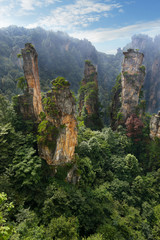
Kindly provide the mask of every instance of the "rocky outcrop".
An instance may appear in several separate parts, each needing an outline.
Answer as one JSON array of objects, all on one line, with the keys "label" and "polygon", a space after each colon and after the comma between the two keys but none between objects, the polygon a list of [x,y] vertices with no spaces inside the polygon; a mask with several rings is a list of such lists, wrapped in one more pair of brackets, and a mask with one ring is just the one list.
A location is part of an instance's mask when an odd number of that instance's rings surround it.
[{"label": "rocky outcrop", "polygon": [[38,135],[38,145],[39,155],[46,160],[48,164],[56,166],[65,164],[72,161],[74,157],[75,147],[77,144],[77,122],[75,116],[76,106],[74,97],[73,97],[69,88],[69,82],[63,78],[59,77],[52,82],[52,90],[50,90],[42,100],[41,95],[39,78],[38,67],[38,56],[32,44],[27,43],[22,51],[23,62],[23,66],[25,78],[27,82],[27,88],[25,94],[18,97],[18,108],[24,120],[31,120],[38,125],[37,129]]},{"label": "rocky outcrop", "polygon": [[96,67],[88,60],[85,61],[84,77],[81,83],[81,86],[79,92],[79,110],[78,108],[79,115],[84,121],[85,125],[90,128],[94,130],[97,129],[101,129],[102,127],[102,123],[100,117],[99,107],[98,92],[98,84]]},{"label": "rocky outcrop", "polygon": [[140,94],[142,86],[143,86],[145,74],[145,68],[142,64],[143,60],[143,53],[141,53],[135,50],[131,49],[130,49],[126,52],[124,52],[124,60],[122,66],[122,72],[121,76],[122,86],[122,93],[121,95],[122,99],[122,103],[121,110],[123,117],[125,121],[131,114],[136,113],[136,108],[138,107]]},{"label": "rocky outcrop", "polygon": [[150,123],[150,137],[153,139],[156,137],[160,138],[160,110],[157,115],[153,115],[151,118]]},{"label": "rocky outcrop", "polygon": [[[45,159],[49,165],[61,165],[69,162],[73,159],[75,150],[75,146],[77,145],[77,123],[75,115],[76,111],[76,107],[75,100],[69,88],[69,82],[63,78],[57,78],[52,82],[53,88],[52,86],[52,91],[47,93],[43,101],[46,117],[44,121],[47,121],[49,131],[44,142],[43,138],[45,134],[42,130],[41,134],[42,138],[40,138],[39,144],[40,156]],[[52,141],[54,142],[52,145]]]}]

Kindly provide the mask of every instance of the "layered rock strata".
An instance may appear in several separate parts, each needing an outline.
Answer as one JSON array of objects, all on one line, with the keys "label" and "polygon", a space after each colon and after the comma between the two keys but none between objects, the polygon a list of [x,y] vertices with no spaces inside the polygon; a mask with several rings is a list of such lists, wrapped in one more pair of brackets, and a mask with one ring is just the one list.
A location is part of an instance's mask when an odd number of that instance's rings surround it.
[{"label": "layered rock strata", "polygon": [[122,66],[121,82],[122,86],[122,95],[121,93],[122,101],[122,105],[121,110],[124,120],[125,120],[132,114],[136,112],[136,107],[138,106],[139,102],[140,92],[144,82],[145,74],[145,68],[142,64],[144,55],[141,53],[132,49],[127,50],[129,51],[123,53],[124,55],[124,60]]},{"label": "layered rock strata", "polygon": [[94,130],[95,129],[101,129],[102,127],[102,123],[100,118],[99,107],[98,92],[98,88],[97,71],[95,66],[88,60],[85,61],[84,78],[82,79],[81,86],[79,92],[79,110],[78,108],[79,116],[83,119],[86,126]]}]

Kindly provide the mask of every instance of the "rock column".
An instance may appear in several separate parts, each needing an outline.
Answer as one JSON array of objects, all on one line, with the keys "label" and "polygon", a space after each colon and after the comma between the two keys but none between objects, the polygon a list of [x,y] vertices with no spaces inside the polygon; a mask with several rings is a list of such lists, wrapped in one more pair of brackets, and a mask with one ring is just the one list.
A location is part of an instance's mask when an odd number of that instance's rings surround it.
[{"label": "rock column", "polygon": [[122,101],[122,105],[121,110],[124,120],[124,121],[132,114],[136,112],[136,107],[138,106],[140,93],[142,87],[144,82],[145,74],[145,68],[142,64],[144,55],[141,53],[132,49],[127,50],[129,51],[123,53],[124,55],[124,60],[122,66],[122,72],[121,76],[122,84],[122,95],[121,93]]},{"label": "rock column", "polygon": [[88,60],[85,61],[84,78],[82,79],[81,86],[79,92],[79,107],[78,112],[79,110],[79,116],[83,118],[81,119],[84,120],[85,125],[93,130],[101,129],[102,127],[102,123],[100,117],[99,109],[98,90],[98,84],[96,67]]},{"label": "rock column", "polygon": [[34,99],[32,100],[33,106],[33,111],[36,119],[38,119],[40,112],[42,112],[43,111],[41,97],[40,83],[39,79],[38,66],[38,55],[35,49],[32,44],[28,43],[26,45],[25,43],[25,48],[21,50],[23,59],[23,65],[24,75],[27,82],[27,93]]}]

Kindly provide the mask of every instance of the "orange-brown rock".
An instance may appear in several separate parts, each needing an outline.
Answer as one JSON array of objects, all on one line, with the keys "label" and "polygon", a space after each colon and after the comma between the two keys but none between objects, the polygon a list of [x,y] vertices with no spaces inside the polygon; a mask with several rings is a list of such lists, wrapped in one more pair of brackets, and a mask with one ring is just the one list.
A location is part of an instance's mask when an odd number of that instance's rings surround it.
[{"label": "orange-brown rock", "polygon": [[145,72],[145,68],[142,64],[144,55],[141,53],[132,49],[130,49],[126,52],[124,52],[124,60],[122,66],[121,83],[122,81],[122,95],[121,93],[122,100],[122,104],[121,111],[125,121],[129,115],[135,113],[136,109],[138,105],[139,101],[140,92],[144,82]]},{"label": "orange-brown rock", "polygon": [[[58,132],[55,140],[55,147],[49,147],[45,145],[41,144],[40,147],[40,155],[46,160],[49,165],[55,165],[53,166],[61,165],[65,163],[69,162],[74,158],[75,148],[77,144],[77,123],[75,115],[76,109],[75,101],[70,91],[68,81],[62,78],[58,78],[53,81],[53,85],[52,92],[47,93],[46,99],[49,99],[49,104],[47,109],[45,104],[44,107],[46,115],[46,118],[52,125],[56,127],[56,132]],[[49,105],[54,106],[54,109],[50,108]],[[48,135],[48,141],[50,141],[50,135]],[[58,81],[61,85],[56,85]]]},{"label": "orange-brown rock", "polygon": [[33,100],[33,107],[35,118],[39,119],[38,118],[39,114],[43,111],[41,97],[40,83],[39,79],[38,64],[38,55],[35,49],[32,44],[28,43],[26,45],[25,43],[25,48],[21,50],[23,59],[23,67],[25,78],[27,82],[27,92],[32,96]]}]

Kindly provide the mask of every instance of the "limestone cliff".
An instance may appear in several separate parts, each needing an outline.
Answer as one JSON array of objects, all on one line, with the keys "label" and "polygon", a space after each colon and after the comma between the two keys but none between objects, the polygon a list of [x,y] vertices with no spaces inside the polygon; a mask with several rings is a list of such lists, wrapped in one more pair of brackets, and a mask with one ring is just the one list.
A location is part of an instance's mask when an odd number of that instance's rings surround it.
[{"label": "limestone cliff", "polygon": [[156,137],[160,138],[160,110],[157,115],[153,115],[151,118],[150,123],[150,137],[153,139]]},{"label": "limestone cliff", "polygon": [[75,150],[75,146],[77,145],[77,122],[75,116],[76,110],[76,106],[74,98],[71,93],[69,86],[69,82],[63,78],[59,77],[52,82],[53,88],[52,86],[52,91],[47,93],[45,98],[43,100],[44,109],[46,116],[45,120],[48,125],[49,132],[46,137],[45,141],[43,141],[45,136],[45,131],[41,131],[41,136],[39,143],[39,150],[41,157],[45,159],[49,165],[60,165],[69,162],[73,159]]},{"label": "limestone cliff", "polygon": [[98,84],[96,67],[88,60],[85,61],[84,78],[82,79],[81,86],[79,92],[79,110],[78,108],[79,115],[84,121],[85,125],[90,128],[94,130],[95,129],[101,129],[102,127],[102,123],[100,117],[99,107],[98,92]]},{"label": "limestone cliff", "polygon": [[124,120],[125,120],[132,114],[136,112],[136,108],[138,107],[140,94],[142,86],[143,86],[145,74],[145,68],[142,64],[143,60],[143,53],[141,53],[132,49],[130,49],[126,52],[124,52],[124,60],[122,66],[122,72],[121,76],[122,84],[122,95],[121,93],[122,101],[122,105],[121,110]]}]

